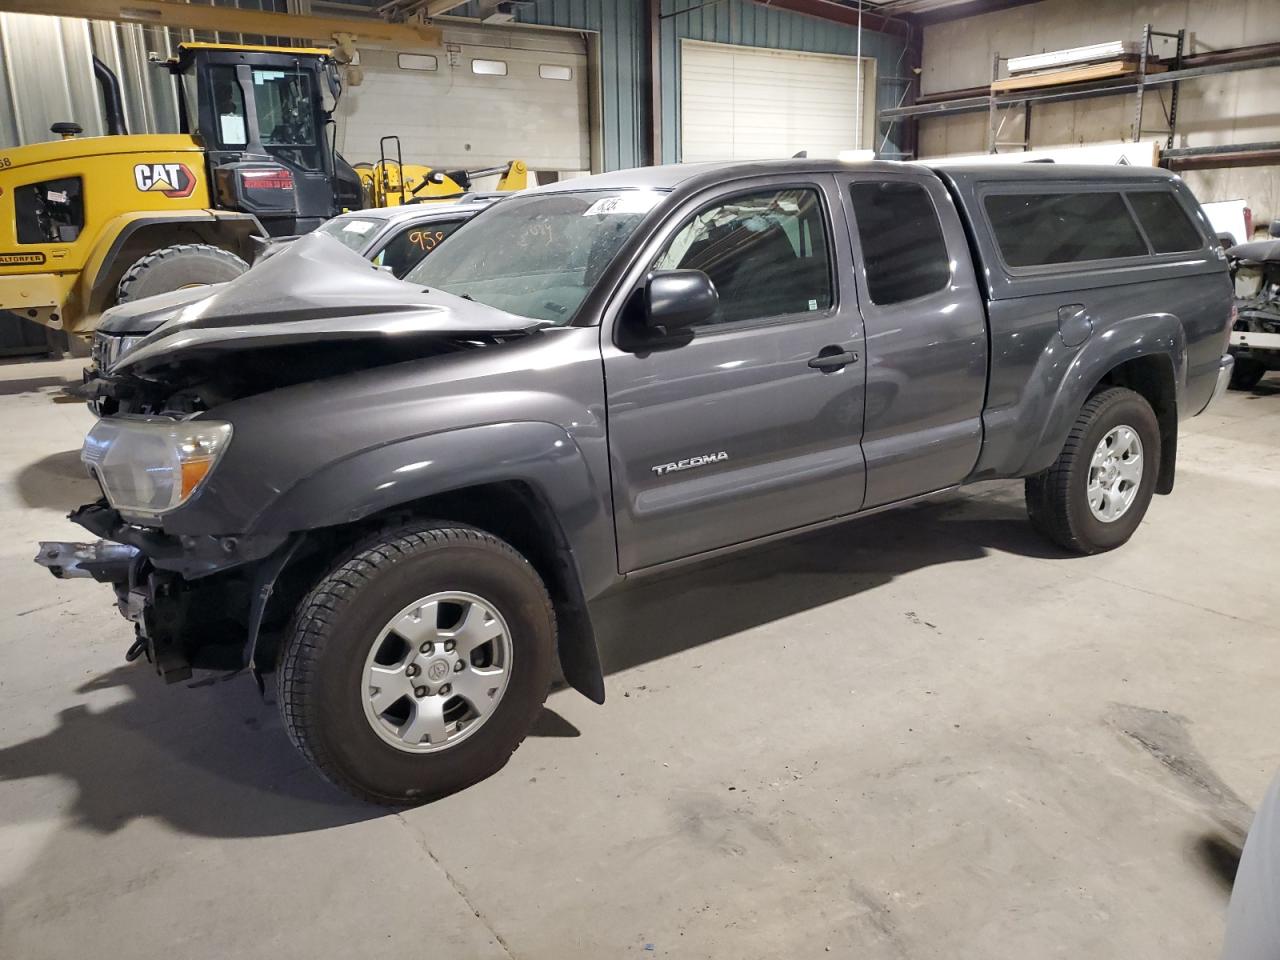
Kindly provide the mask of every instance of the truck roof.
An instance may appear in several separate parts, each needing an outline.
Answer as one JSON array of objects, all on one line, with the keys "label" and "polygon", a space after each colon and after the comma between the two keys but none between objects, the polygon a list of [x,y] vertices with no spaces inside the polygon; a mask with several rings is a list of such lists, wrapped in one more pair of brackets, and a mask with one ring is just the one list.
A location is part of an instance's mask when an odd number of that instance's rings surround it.
[{"label": "truck roof", "polygon": [[767,175],[831,173],[893,173],[914,172],[926,176],[933,174],[949,177],[959,182],[999,181],[1008,182],[1064,181],[1112,179],[1162,181],[1176,179],[1175,175],[1158,168],[1129,166],[1074,165],[1051,163],[969,164],[948,165],[944,163],[887,161],[844,162],[833,159],[789,158],[785,159],[746,161],[719,161],[669,164],[626,169],[569,180],[536,188],[538,192],[567,192],[596,189],[634,189],[671,190],[677,187],[708,185],[728,180]]},{"label": "truck roof", "polygon": [[1052,182],[1092,180],[1110,180],[1164,182],[1178,179],[1176,175],[1160,168],[1146,166],[1066,164],[1035,162],[949,164],[942,160],[924,163],[933,171],[958,183],[998,182]]},{"label": "truck roof", "polygon": [[538,192],[567,192],[596,189],[635,189],[670,190],[680,186],[692,186],[755,176],[786,174],[807,174],[837,172],[901,172],[906,165],[897,162],[873,161],[846,163],[833,159],[790,158],[786,159],[745,161],[716,161],[669,164],[626,169],[569,180],[536,188]]}]

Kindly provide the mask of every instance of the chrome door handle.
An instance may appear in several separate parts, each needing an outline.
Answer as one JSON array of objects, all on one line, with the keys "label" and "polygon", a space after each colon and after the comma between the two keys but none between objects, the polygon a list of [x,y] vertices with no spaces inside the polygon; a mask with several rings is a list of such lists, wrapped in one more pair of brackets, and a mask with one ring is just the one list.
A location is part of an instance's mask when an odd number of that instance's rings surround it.
[{"label": "chrome door handle", "polygon": [[808,361],[808,366],[820,370],[825,373],[834,372],[852,363],[856,363],[860,357],[853,351],[844,351],[837,347],[826,347],[815,357]]}]

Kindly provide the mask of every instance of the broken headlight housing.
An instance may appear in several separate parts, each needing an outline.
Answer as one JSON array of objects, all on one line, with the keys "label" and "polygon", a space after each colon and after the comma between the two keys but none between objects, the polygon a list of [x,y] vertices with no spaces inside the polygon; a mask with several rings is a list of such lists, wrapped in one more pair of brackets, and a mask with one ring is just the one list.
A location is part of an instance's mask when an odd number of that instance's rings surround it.
[{"label": "broken headlight housing", "polygon": [[227,422],[201,419],[181,420],[158,417],[112,417],[99,420],[86,437],[80,458],[100,484],[111,506],[125,515],[155,518],[179,506],[191,497],[212,470],[230,442],[233,427]]},{"label": "broken headlight housing", "polygon": [[95,333],[91,349],[91,358],[101,373],[108,373],[116,362],[135,347],[147,334],[123,335],[110,334],[99,331]]}]

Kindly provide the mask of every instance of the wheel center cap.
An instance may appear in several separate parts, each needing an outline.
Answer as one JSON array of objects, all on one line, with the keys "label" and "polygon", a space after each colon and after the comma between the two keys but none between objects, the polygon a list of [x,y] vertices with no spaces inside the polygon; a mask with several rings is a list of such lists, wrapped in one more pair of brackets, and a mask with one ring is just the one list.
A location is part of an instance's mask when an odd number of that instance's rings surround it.
[{"label": "wheel center cap", "polygon": [[447,660],[441,659],[434,660],[426,667],[425,674],[429,681],[434,683],[438,683],[444,680],[451,672],[451,667]]}]

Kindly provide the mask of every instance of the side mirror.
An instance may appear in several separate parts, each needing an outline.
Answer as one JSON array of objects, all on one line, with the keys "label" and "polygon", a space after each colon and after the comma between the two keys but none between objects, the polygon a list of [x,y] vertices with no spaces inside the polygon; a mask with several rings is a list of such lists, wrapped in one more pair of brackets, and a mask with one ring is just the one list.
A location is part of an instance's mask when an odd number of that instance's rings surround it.
[{"label": "side mirror", "polygon": [[647,279],[644,290],[645,323],[650,330],[667,334],[674,333],[707,321],[714,315],[718,307],[718,294],[710,278],[701,270],[681,269],[652,272]]},{"label": "side mirror", "polygon": [[1272,238],[1280,238],[1280,219],[1273,219],[1269,226],[1269,233]]}]

